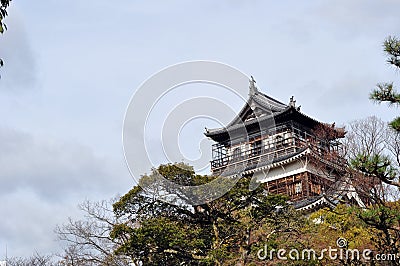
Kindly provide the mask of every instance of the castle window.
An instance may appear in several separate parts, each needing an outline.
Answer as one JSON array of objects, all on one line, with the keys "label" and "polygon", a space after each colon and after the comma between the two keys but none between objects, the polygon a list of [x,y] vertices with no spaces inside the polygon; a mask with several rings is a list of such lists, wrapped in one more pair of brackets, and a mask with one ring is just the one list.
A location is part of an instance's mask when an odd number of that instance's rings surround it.
[{"label": "castle window", "polygon": [[276,148],[281,148],[283,144],[283,137],[281,135],[277,135],[275,139],[275,142]]},{"label": "castle window", "polygon": [[261,148],[262,144],[261,140],[258,140],[256,141],[251,144],[252,145],[251,149],[252,147],[252,154],[253,156],[261,154]]},{"label": "castle window", "polygon": [[295,185],[295,193],[297,194],[302,192],[302,183],[301,182],[296,184]]},{"label": "castle window", "polygon": [[241,151],[240,147],[236,148],[235,148],[233,152],[233,159],[236,160],[240,159],[241,155]]}]

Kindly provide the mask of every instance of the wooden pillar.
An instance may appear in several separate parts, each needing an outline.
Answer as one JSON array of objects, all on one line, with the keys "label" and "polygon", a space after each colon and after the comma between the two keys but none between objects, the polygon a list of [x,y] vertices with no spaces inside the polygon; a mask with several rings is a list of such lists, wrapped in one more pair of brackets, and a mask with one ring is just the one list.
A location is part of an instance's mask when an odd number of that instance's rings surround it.
[{"label": "wooden pillar", "polygon": [[304,174],[303,172],[300,176],[301,188],[302,186],[301,193],[301,197],[304,198],[304,185],[305,181],[304,178]]},{"label": "wooden pillar", "polygon": [[289,192],[287,180],[288,177],[285,177],[286,192],[286,195],[289,196],[291,195]]},{"label": "wooden pillar", "polygon": [[306,196],[309,197],[310,197],[310,186],[308,174],[309,173],[305,172],[306,188]]}]

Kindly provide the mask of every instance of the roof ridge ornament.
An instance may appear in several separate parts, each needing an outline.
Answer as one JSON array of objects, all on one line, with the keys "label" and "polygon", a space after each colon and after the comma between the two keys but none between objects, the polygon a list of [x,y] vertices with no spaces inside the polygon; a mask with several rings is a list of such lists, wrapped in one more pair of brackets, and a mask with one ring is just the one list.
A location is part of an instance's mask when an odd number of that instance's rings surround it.
[{"label": "roof ridge ornament", "polygon": [[294,100],[294,96],[291,96],[289,103],[289,106],[292,107],[296,107],[296,100]]},{"label": "roof ridge ornament", "polygon": [[259,92],[258,89],[255,84],[256,82],[253,76],[251,76],[251,79],[249,81],[250,84],[249,89],[249,96],[252,96]]}]

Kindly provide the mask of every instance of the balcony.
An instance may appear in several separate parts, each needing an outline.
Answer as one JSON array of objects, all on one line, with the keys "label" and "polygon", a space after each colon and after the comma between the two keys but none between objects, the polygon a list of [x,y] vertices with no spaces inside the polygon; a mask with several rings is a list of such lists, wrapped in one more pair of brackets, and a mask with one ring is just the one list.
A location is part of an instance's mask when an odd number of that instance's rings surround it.
[{"label": "balcony", "polygon": [[214,175],[220,174],[234,173],[239,170],[247,170],[279,160],[301,152],[308,148],[310,148],[322,158],[332,161],[340,160],[339,164],[343,165],[344,161],[337,155],[340,144],[336,141],[325,141],[317,138],[309,133],[296,130],[288,130],[277,133],[271,136],[261,136],[253,138],[249,142],[236,143],[231,145],[218,143],[213,145],[212,151],[213,153],[213,159],[211,162],[211,169]]}]

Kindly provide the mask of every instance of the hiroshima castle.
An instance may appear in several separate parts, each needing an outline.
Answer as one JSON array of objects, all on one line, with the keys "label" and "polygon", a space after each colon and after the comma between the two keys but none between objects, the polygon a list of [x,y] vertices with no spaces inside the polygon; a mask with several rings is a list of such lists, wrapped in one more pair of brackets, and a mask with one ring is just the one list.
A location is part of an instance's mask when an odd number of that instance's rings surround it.
[{"label": "hiroshima castle", "polygon": [[222,128],[206,129],[205,135],[216,142],[212,147],[212,153],[211,170],[213,175],[233,176],[237,175],[254,177],[261,185],[267,193],[287,195],[295,208],[299,210],[308,210],[326,206],[333,207],[342,201],[364,206],[363,200],[359,197],[351,183],[345,175],[345,160],[340,157],[341,144],[339,140],[345,136],[345,128],[336,128],[334,123],[329,124],[318,121],[301,112],[300,106],[296,106],[296,102],[292,96],[287,105],[259,91],[253,78],[250,81],[249,94],[247,101],[238,114],[229,124]]}]

